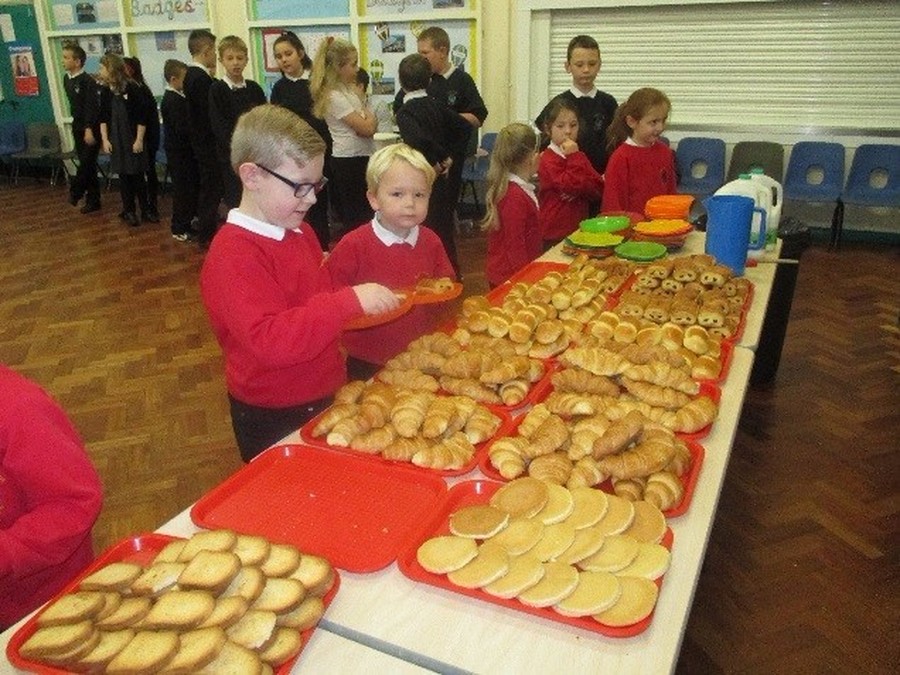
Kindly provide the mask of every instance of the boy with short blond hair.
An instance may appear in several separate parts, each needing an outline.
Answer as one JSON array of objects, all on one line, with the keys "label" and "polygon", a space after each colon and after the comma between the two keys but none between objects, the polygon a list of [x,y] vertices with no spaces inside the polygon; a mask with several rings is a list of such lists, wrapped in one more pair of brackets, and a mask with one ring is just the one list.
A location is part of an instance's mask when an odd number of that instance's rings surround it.
[{"label": "boy with short blond hair", "polygon": [[[430,163],[421,153],[404,143],[395,143],[376,151],[370,158],[366,172],[367,196],[375,215],[371,221],[346,234],[325,262],[335,286],[373,281],[393,289],[411,289],[422,278],[454,277],[455,273],[439,237],[427,227],[421,227],[428,211],[429,198],[436,173]],[[435,328],[441,315],[441,305],[416,305],[410,311],[389,323],[344,333],[343,343],[348,353],[348,370],[354,379],[367,379],[389,359],[405,349],[411,341]]]},{"label": "boy with short blond hair", "polygon": [[315,234],[304,218],[322,186],[325,144],[321,137],[296,114],[278,105],[266,104],[253,108],[238,119],[231,143],[232,166],[243,186],[240,207],[232,209],[206,255],[200,278],[202,299],[225,358],[225,372],[234,431],[242,458],[247,462],[330,405],[333,394],[346,380],[346,366],[338,344],[344,325],[353,318],[394,310],[400,301],[392,291],[378,284],[341,285],[333,283],[323,264],[323,252]]},{"label": "boy with short blond hair", "polygon": [[210,122],[216,141],[216,153],[223,184],[223,194],[226,205],[230,208],[236,207],[240,201],[241,189],[240,181],[231,168],[230,157],[230,146],[231,134],[240,115],[253,107],[266,103],[266,96],[259,84],[252,80],[244,79],[243,72],[248,60],[248,51],[246,43],[239,36],[229,35],[220,40],[218,46],[219,61],[224,69],[223,79],[212,82],[209,93],[209,110]]}]

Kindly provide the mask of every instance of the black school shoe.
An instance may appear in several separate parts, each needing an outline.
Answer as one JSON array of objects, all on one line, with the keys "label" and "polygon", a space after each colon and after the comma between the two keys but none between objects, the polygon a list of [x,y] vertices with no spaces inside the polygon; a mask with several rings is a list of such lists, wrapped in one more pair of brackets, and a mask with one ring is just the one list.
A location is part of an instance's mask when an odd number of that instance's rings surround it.
[{"label": "black school shoe", "polygon": [[152,223],[160,223],[160,218],[158,212],[154,211],[149,211],[145,212],[142,212],[142,220]]},{"label": "black school shoe", "polygon": [[80,196],[76,196],[74,193],[70,193],[67,202],[72,206],[77,206],[81,198]]},{"label": "black school shoe", "polygon": [[101,204],[98,202],[86,202],[80,210],[80,213],[85,214],[95,212],[101,210]]},{"label": "black school shoe", "polygon": [[137,216],[134,212],[123,212],[118,215],[128,226],[134,227],[140,225],[140,221]]}]

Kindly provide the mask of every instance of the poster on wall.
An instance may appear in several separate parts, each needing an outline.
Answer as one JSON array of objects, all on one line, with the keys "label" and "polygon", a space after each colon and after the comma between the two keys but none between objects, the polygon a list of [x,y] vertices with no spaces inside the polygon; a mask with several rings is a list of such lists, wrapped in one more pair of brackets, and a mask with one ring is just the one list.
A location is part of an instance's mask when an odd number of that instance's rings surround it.
[{"label": "poster on wall", "polygon": [[206,0],[183,0],[174,2],[155,0],[135,0],[125,3],[126,13],[130,11],[131,26],[161,26],[169,24],[185,24],[204,23],[208,20],[207,4]]},{"label": "poster on wall", "polygon": [[[74,2],[70,0],[51,0],[50,10],[51,22],[55,29],[65,29],[76,28],[80,29],[110,27],[119,25],[118,3],[114,0],[95,0],[88,2]],[[155,3],[159,4],[173,4],[171,3]]]},{"label": "poster on wall", "polygon": [[258,20],[287,19],[295,19],[301,16],[305,19],[338,18],[346,18],[348,14],[348,0],[251,0],[250,5],[251,18]]},{"label": "poster on wall", "polygon": [[32,45],[25,43],[10,43],[8,47],[13,75],[15,95],[20,96],[39,96],[39,82],[34,59],[34,53]]}]

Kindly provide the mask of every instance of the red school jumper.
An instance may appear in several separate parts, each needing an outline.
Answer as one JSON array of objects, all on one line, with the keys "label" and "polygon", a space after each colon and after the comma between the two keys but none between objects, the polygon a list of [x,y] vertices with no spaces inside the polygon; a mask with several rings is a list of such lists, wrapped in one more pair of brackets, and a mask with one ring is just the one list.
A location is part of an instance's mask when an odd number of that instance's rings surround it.
[{"label": "red school jumper", "polygon": [[559,241],[578,229],[580,222],[593,214],[589,213],[589,201],[599,202],[604,190],[603,178],[592,166],[586,154],[579,150],[565,157],[551,145],[541,153],[538,171],[539,192],[538,199],[540,206],[539,214],[540,230],[544,241]]},{"label": "red school jumper", "polygon": [[490,285],[494,287],[504,282],[518,270],[542,254],[541,236],[539,225],[538,207],[534,200],[520,185],[510,179],[507,192],[497,203],[499,226],[488,233],[486,265],[486,276]]},{"label": "red school jumper", "polygon": [[[455,277],[455,273],[439,237],[427,227],[420,226],[415,244],[401,243],[385,244],[376,234],[372,222],[348,233],[342,238],[326,261],[326,265],[336,286],[375,282],[392,289],[412,288],[420,278]],[[434,330],[444,307],[439,304],[413,306],[409,312],[390,322],[369,328],[344,332],[343,343],[351,356],[369,363],[382,364],[405,349],[412,340]]]},{"label": "red school jumper", "polygon": [[[281,408],[293,406],[330,396],[346,381],[346,366],[339,347],[339,338],[343,324],[364,313],[352,288],[332,288],[331,279],[322,265],[323,253],[315,233],[303,222],[298,231],[282,229],[283,239],[277,239],[279,227],[269,226],[264,229],[268,236],[228,222],[216,234],[205,259],[200,279],[202,297],[216,337],[224,353],[226,382],[229,393],[241,402],[260,407]],[[228,220],[247,218],[233,210]]]},{"label": "red school jumper", "polygon": [[602,206],[602,213],[623,212],[644,213],[646,202],[651,198],[656,196],[676,193],[676,175],[673,151],[662,142],[657,142],[648,147],[640,147],[626,140],[615,150],[610,158],[604,175],[605,183]]}]

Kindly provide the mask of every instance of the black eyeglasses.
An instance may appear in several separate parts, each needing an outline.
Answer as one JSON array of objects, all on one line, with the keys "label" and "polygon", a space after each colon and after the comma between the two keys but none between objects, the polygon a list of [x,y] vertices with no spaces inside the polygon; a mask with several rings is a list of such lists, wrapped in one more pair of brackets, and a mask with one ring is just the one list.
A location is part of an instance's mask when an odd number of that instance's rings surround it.
[{"label": "black eyeglasses", "polygon": [[327,178],[323,177],[316,183],[303,182],[297,183],[278,173],[260,164],[256,164],[257,167],[275,177],[293,189],[295,198],[301,198],[307,196],[311,191],[316,194],[320,193],[324,188],[328,182]]}]

